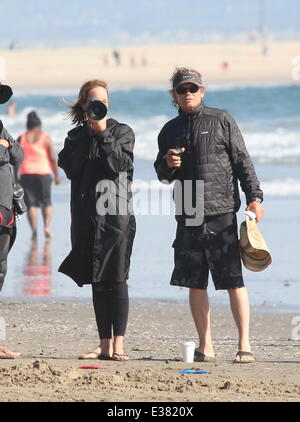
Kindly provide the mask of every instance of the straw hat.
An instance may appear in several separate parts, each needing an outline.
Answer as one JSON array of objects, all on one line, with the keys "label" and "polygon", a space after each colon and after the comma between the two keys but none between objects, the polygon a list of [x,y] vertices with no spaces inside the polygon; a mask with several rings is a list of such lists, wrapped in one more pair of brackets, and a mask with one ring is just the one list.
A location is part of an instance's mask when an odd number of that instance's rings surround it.
[{"label": "straw hat", "polygon": [[241,258],[243,263],[246,268],[252,271],[258,272],[263,270],[267,267],[272,263],[272,258],[269,250],[267,245],[256,224],[255,218],[248,211],[247,214],[246,221],[242,222],[240,228],[240,252]]}]

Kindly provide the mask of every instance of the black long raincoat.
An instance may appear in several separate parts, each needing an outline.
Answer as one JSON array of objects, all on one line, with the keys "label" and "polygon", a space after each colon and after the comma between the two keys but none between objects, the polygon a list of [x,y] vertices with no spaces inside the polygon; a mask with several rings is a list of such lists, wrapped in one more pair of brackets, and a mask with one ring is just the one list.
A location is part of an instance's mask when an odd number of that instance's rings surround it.
[{"label": "black long raincoat", "polygon": [[72,250],[60,266],[59,271],[71,277],[79,286],[101,282],[107,282],[124,281],[128,279],[130,260],[135,232],[135,218],[133,212],[131,187],[133,172],[133,151],[135,138],[131,127],[108,118],[106,131],[92,135],[85,124],[70,131],[65,141],[64,148],[59,154],[58,165],[65,171],[66,175],[71,181],[71,236]]}]

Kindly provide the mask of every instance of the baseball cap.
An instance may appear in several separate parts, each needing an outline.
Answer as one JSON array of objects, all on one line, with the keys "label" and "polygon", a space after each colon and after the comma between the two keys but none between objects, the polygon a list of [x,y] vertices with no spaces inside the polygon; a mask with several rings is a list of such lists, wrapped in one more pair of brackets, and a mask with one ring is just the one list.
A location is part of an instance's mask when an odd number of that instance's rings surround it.
[{"label": "baseball cap", "polygon": [[241,223],[240,230],[240,238],[239,242],[240,246],[240,252],[241,258],[243,263],[246,268],[252,271],[258,272],[263,270],[269,266],[272,262],[271,254],[265,241],[257,226],[255,219],[252,219],[247,216],[245,221]]},{"label": "baseball cap", "polygon": [[10,99],[13,94],[13,92],[11,88],[7,85],[2,85],[0,82],[0,104],[4,104],[5,103]]},{"label": "baseball cap", "polygon": [[189,73],[183,74],[179,74],[174,78],[173,83],[173,89],[175,90],[180,86],[186,83],[192,83],[200,87],[202,87],[203,86],[201,74],[200,76],[195,72],[192,71],[192,69]]}]

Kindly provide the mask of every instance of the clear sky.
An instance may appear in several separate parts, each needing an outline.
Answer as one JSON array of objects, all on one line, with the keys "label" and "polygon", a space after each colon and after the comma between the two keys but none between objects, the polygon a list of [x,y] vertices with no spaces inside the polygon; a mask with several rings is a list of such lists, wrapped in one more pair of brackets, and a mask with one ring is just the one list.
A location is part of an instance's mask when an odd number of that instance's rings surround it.
[{"label": "clear sky", "polygon": [[12,42],[19,46],[34,45],[72,45],[85,44],[96,45],[131,44],[215,41],[222,39],[246,39],[250,31],[254,29],[258,30],[260,23],[260,3],[265,3],[266,17],[265,21],[271,38],[279,38],[283,39],[300,38],[300,27],[299,23],[300,9],[300,0],[143,0],[56,0],[45,1],[40,0],[1,0],[0,46],[5,46]]}]

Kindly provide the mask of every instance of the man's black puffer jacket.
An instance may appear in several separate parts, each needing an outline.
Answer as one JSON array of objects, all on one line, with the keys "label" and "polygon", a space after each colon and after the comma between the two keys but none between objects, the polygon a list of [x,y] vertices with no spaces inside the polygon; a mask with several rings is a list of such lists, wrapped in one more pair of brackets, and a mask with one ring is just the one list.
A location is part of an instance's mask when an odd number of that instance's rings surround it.
[{"label": "man's black puffer jacket", "polygon": [[[231,212],[237,212],[241,205],[238,186],[238,179],[245,194],[247,205],[258,197],[262,200],[263,194],[252,163],[240,131],[236,123],[229,113],[219,109],[206,107],[203,103],[190,113],[184,113],[179,110],[179,116],[169,121],[162,129],[158,137],[159,152],[154,164],[159,180],[169,183],[176,179],[181,181],[188,180],[204,180],[204,215],[219,215]],[[169,169],[164,157],[168,150],[176,147],[185,147],[185,151],[182,156],[182,166],[178,169]]]}]

